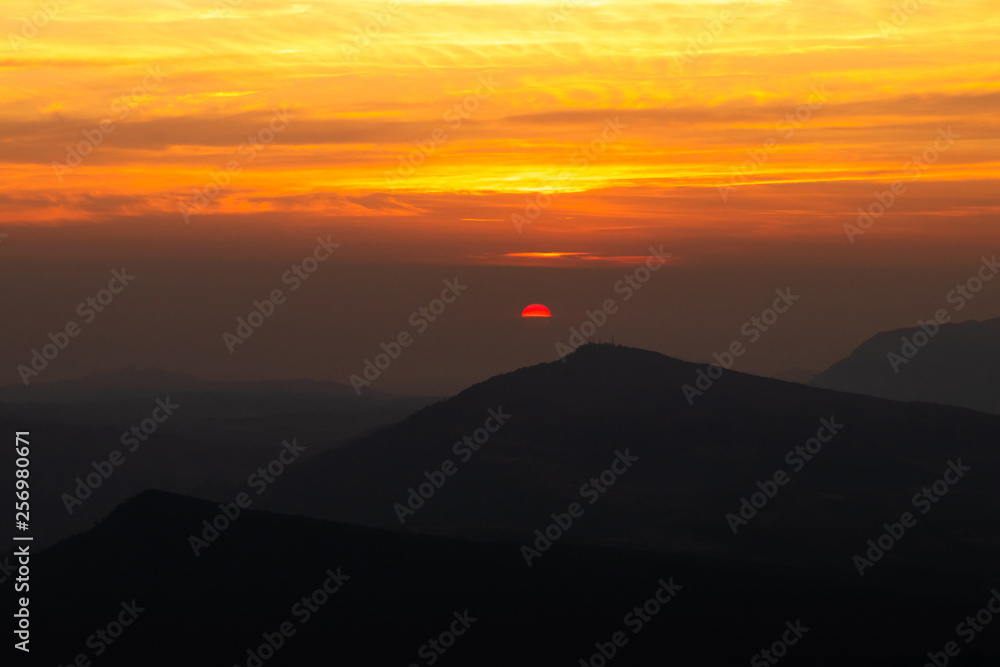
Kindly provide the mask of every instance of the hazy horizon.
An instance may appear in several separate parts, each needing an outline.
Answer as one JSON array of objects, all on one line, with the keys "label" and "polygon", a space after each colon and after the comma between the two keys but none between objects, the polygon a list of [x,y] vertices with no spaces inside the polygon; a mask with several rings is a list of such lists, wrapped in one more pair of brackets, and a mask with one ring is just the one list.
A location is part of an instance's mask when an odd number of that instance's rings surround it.
[{"label": "hazy horizon", "polygon": [[[47,264],[7,256],[0,264],[0,277],[21,288],[0,294],[0,308],[18,315],[18,325],[0,333],[3,386],[23,382],[17,369],[72,319],[82,331],[30,383],[40,383],[132,367],[177,371],[208,380],[318,379],[345,383],[402,331],[410,331],[413,341],[371,387],[389,393],[449,395],[498,373],[560,357],[555,343],[569,344],[570,327],[578,327],[610,297],[618,308],[594,336],[692,361],[710,361],[736,340],[751,342],[741,328],[773,303],[776,289],[790,289],[799,299],[738,358],[735,369],[762,375],[781,374],[794,369],[819,372],[850,353],[858,344],[882,331],[911,327],[946,307],[956,322],[1000,316],[1000,285],[987,284],[958,312],[947,300],[948,293],[975,273],[981,255],[971,255],[969,265],[932,268],[860,267],[723,268],[688,266],[678,260],[656,272],[627,300],[613,289],[635,267],[576,269],[568,268],[399,265],[381,266],[351,262],[351,248],[344,244],[294,292],[280,277],[313,246],[306,237],[298,243],[307,250],[280,260],[213,259],[161,260],[129,256],[60,262],[58,274]],[[236,332],[238,316],[245,318],[274,288],[284,288],[286,299],[244,343],[227,346],[222,334]],[[76,311],[80,303],[106,286],[112,271],[124,268],[137,278],[89,323]],[[457,279],[468,288],[419,334],[408,319],[440,294],[444,281]],[[552,311],[552,318],[520,319],[520,309],[531,303],[545,303]]]}]

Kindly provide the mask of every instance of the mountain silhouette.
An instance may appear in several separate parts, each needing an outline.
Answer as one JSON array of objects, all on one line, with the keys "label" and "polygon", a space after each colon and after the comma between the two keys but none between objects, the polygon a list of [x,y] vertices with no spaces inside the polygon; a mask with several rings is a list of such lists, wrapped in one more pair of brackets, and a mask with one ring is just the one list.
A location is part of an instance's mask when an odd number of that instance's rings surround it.
[{"label": "mountain silhouette", "polygon": [[989,320],[942,324],[936,331],[934,326],[906,328],[880,333],[861,344],[847,357],[812,379],[810,384],[814,386],[905,401],[921,401],[961,406],[1000,415],[1000,318]]},{"label": "mountain silhouette", "polygon": [[[565,359],[496,376],[379,429],[282,467],[264,490],[233,483],[202,500],[157,490],[137,493],[84,532],[60,541],[36,556],[32,592],[38,660],[69,665],[82,653],[104,665],[173,665],[180,661],[250,667],[325,664],[491,665],[616,664],[770,664],[762,650],[787,651],[782,665],[919,665],[955,637],[956,622],[983,609],[1000,583],[995,479],[1000,471],[1000,417],[951,406],[901,402],[827,390],[685,362],[647,351],[605,344],[587,344]],[[1000,660],[1000,635],[985,632],[951,664],[990,665]],[[135,621],[107,645],[94,633],[131,614]]]},{"label": "mountain silhouette", "polygon": [[[992,485],[1000,472],[1000,418],[956,407],[892,401],[816,388],[736,372],[716,370],[644,350],[590,343],[565,359],[497,376],[425,408],[402,421],[315,457],[308,466],[291,467],[260,501],[261,508],[380,528],[528,544],[574,501],[586,512],[561,539],[570,543],[705,555],[780,564],[808,562],[848,575],[857,574],[851,558],[906,510],[914,511],[912,497],[942,477],[954,462],[971,468],[907,535],[906,545],[887,553],[885,562],[980,572],[984,577],[994,572],[1000,532],[983,518],[1000,511]],[[498,411],[510,417],[474,452],[465,442]],[[592,482],[624,455],[637,459],[600,493]],[[744,500],[773,490],[763,508],[743,508]]]},{"label": "mountain silhouette", "polygon": [[[227,497],[246,486],[247,476],[276,457],[286,439],[296,439],[305,449],[303,460],[381,426],[398,421],[434,399],[370,394],[358,397],[349,386],[305,380],[258,383],[205,382],[180,374],[149,370],[133,370],[61,382],[0,389],[0,427],[8,432],[28,431],[39,445],[32,453],[31,486],[35,545],[44,546],[84,529],[127,498],[151,487],[201,497]],[[13,480],[14,458],[0,459],[0,475]],[[113,451],[122,457],[118,466],[108,463]],[[167,416],[161,423],[150,418]]]},{"label": "mountain silhouette", "polygon": [[[763,650],[786,638],[795,640],[783,665],[890,667],[918,664],[946,638],[955,621],[984,605],[991,585],[967,574],[888,567],[878,579],[825,575],[806,562],[779,568],[699,556],[556,544],[533,568],[525,567],[516,543],[470,541],[370,529],[243,509],[197,558],[188,546],[189,536],[220,512],[218,504],[152,490],[130,499],[88,532],[68,539],[36,556],[32,598],[33,658],[41,664],[72,664],[79,654],[107,666],[214,664],[246,667],[339,664],[362,665],[525,665],[529,667],[556,665],[744,664]],[[962,665],[996,665],[1000,647],[994,632],[963,649]],[[110,625],[123,617],[128,627]]]}]

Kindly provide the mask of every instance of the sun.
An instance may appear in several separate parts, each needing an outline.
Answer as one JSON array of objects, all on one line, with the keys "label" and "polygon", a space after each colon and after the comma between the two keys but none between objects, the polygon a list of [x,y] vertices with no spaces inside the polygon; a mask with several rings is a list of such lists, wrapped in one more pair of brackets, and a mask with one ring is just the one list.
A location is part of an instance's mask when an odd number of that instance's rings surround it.
[{"label": "sun", "polygon": [[521,318],[527,318],[542,317],[546,318],[551,317],[551,312],[548,307],[541,304],[531,304],[524,308],[521,314]]}]

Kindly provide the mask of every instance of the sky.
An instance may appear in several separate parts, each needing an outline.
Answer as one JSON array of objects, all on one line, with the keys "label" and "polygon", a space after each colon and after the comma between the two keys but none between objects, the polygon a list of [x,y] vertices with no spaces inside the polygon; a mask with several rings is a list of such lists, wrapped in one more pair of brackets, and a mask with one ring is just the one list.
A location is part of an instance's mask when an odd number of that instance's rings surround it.
[{"label": "sky", "polygon": [[[1000,6],[990,0],[667,2],[609,0],[399,1],[150,0],[7,0],[0,32],[0,267],[17,324],[5,333],[5,380],[20,381],[13,369],[120,262],[162,277],[163,293],[125,292],[150,313],[183,308],[220,318],[204,326],[205,354],[168,352],[176,321],[155,327],[149,348],[126,353],[110,334],[91,336],[89,353],[66,354],[40,381],[134,363],[233,377],[318,376],[341,380],[433,296],[432,286],[461,272],[482,277],[477,318],[456,329],[474,351],[508,344],[491,322],[521,326],[516,314],[528,303],[547,303],[566,329],[657,247],[671,257],[646,294],[662,293],[615,320],[631,341],[677,356],[705,358],[794,278],[827,295],[798,354],[779,344],[747,369],[768,373],[801,366],[818,371],[882,328],[909,326],[996,249],[1000,156]],[[322,302],[353,301],[352,326],[335,334],[336,359],[313,365],[281,353],[219,348],[220,330],[315,246],[318,235],[340,244],[309,299],[318,305],[288,320],[278,348],[296,347],[312,322],[334,322]],[[491,363],[467,364],[455,347],[383,382],[400,391],[452,391],[484,374],[554,356],[551,333],[536,353],[498,355]],[[986,294],[957,318],[999,316],[995,298]],[[233,368],[231,357],[242,354],[258,361]],[[137,324],[124,306],[116,316]]]}]

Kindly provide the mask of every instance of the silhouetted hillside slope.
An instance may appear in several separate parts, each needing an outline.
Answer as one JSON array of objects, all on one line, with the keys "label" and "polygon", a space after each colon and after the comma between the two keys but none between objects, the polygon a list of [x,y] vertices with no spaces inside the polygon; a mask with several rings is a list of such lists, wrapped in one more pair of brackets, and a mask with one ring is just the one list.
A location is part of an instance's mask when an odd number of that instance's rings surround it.
[{"label": "silhouetted hillside slope", "polygon": [[[150,370],[109,374],[75,381],[0,390],[0,428],[6,432],[28,431],[35,446],[32,451],[32,505],[36,545],[46,545],[88,527],[123,500],[146,489],[156,488],[203,497],[228,496],[246,487],[248,476],[277,457],[284,440],[296,439],[305,449],[303,460],[378,427],[398,421],[433,400],[428,398],[356,396],[352,389],[335,384],[304,381],[251,384],[203,382],[181,375]],[[13,480],[13,457],[0,459],[0,476]],[[121,456],[118,467],[107,463],[115,450]],[[3,397],[19,396],[22,403],[5,403]]]},{"label": "silhouetted hillside slope", "polygon": [[[585,511],[561,539],[568,543],[605,545],[781,563],[806,563],[848,576],[858,576],[853,558],[906,511],[917,514],[917,525],[874,567],[875,575],[901,565],[995,574],[1000,536],[994,517],[1000,509],[994,481],[1000,476],[1000,418],[954,407],[902,403],[816,388],[727,371],[689,405],[682,385],[695,385],[705,367],[641,350],[588,344],[562,362],[537,365],[489,379],[381,431],[316,457],[308,466],[293,466],[259,499],[260,507],[357,524],[494,540],[529,541],[575,501]],[[971,469],[946,489],[946,496],[914,506],[913,496],[943,477],[957,462]],[[476,452],[460,441],[485,425],[491,411],[510,415]],[[743,525],[726,518],[761,489],[757,482],[775,493]],[[588,481],[615,465],[622,474],[602,494]],[[400,511],[422,484],[427,499],[412,498],[413,514]],[[636,458],[624,472],[616,452]],[[815,454],[797,454],[795,448],[821,446]],[[781,487],[772,482],[778,470],[788,476]]]},{"label": "silhouetted hillside slope", "polygon": [[944,325],[932,336],[918,327],[880,333],[860,345],[848,356],[814,378],[810,383],[814,386],[906,401],[923,401],[961,406],[1000,415],[1000,318],[984,321],[970,321]]},{"label": "silhouetted hillside slope", "polygon": [[[798,626],[802,634],[782,660],[783,665],[886,667],[920,664],[926,653],[953,639],[953,623],[986,604],[991,584],[968,577],[897,568],[876,579],[821,575],[809,570],[810,565],[775,568],[696,557],[556,545],[531,568],[525,566],[516,544],[470,542],[365,529],[245,510],[196,558],[187,538],[220,511],[216,504],[158,492],[147,492],[127,501],[88,533],[68,539],[34,558],[32,586],[32,658],[39,664],[71,664],[81,652],[96,665],[133,667],[137,665],[428,665],[527,666],[576,665],[601,650],[615,650],[614,665],[743,665]],[[986,632],[964,651],[956,665],[994,665],[1000,654],[998,634]],[[131,623],[106,644],[97,633],[122,617]],[[262,662],[247,655],[266,643],[265,634],[281,646]],[[654,597],[667,598],[663,584],[673,588],[673,596],[662,607]],[[628,641],[617,649],[610,643],[617,632]],[[451,629],[464,631],[459,637],[440,636]],[[286,622],[287,638],[274,636]],[[327,582],[332,594],[315,594]],[[437,654],[429,641],[448,648]],[[314,600],[307,615],[304,596]]]}]

